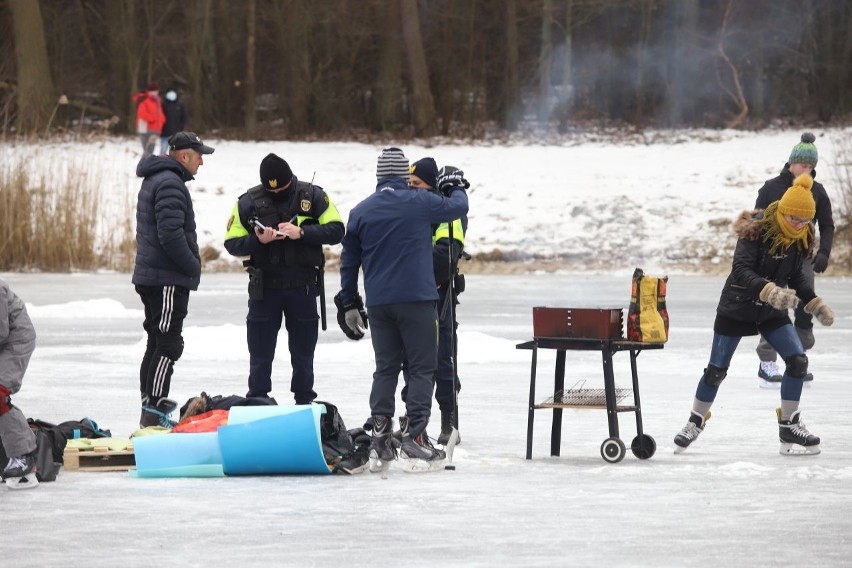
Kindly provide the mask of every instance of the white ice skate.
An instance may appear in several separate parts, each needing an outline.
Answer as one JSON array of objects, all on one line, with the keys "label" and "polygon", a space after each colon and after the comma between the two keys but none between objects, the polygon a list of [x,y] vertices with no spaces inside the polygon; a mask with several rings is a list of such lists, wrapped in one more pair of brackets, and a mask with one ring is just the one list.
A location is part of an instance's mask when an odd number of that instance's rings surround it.
[{"label": "white ice skate", "polygon": [[35,458],[33,454],[29,454],[24,456],[11,458],[0,475],[9,490],[28,489],[37,487],[39,483],[37,479],[36,471]]}]

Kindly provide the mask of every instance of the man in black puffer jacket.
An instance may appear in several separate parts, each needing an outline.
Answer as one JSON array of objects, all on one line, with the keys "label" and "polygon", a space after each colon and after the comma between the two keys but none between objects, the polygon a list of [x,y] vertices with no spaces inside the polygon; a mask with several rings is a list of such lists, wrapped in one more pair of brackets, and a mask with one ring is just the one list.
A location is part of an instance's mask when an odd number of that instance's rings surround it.
[{"label": "man in black puffer jacket", "polygon": [[[755,205],[755,209],[765,209],[772,203],[781,199],[796,177],[807,172],[815,179],[818,153],[814,144],[815,136],[808,131],[801,135],[801,140],[793,149],[787,162],[778,176],[765,182],[759,191]],[[815,287],[815,274],[826,271],[832,247],[835,229],[830,200],[824,186],[814,180],[811,190],[816,206],[814,220],[819,228],[819,244],[811,259],[806,259],[802,266],[802,272],[811,288]],[[761,362],[758,373],[762,387],[777,387],[781,385],[782,374],[777,365],[777,353],[765,339],[761,338],[756,350]],[[794,327],[806,351],[812,348],[815,343],[812,316],[804,311],[803,304],[799,304],[794,313]],[[814,380],[811,372],[805,377],[805,381]]]},{"label": "man in black puffer jacket", "polygon": [[180,132],[169,138],[169,152],[167,156],[149,156],[141,160],[137,167],[137,176],[144,178],[138,195],[136,236],[137,252],[132,282],[143,303],[145,316],[143,326],[147,334],[147,344],[140,370],[140,391],[142,408],[140,426],[171,426],[170,415],[178,404],[168,397],[174,364],[183,353],[182,325],[187,314],[190,291],[198,289],[201,269],[193,205],[186,182],[192,180],[203,162],[203,155],[213,154],[214,149],[203,144],[196,133]]}]

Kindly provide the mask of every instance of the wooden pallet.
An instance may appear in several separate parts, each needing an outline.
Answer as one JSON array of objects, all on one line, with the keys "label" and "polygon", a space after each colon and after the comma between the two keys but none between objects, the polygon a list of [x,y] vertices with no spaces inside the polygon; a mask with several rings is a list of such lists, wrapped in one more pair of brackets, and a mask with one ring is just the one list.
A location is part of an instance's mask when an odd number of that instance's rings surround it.
[{"label": "wooden pallet", "polygon": [[94,447],[90,449],[71,448],[66,447],[63,454],[64,467],[66,471],[126,471],[130,469],[136,469],[134,448],[130,447],[124,450],[111,450],[107,447]]}]

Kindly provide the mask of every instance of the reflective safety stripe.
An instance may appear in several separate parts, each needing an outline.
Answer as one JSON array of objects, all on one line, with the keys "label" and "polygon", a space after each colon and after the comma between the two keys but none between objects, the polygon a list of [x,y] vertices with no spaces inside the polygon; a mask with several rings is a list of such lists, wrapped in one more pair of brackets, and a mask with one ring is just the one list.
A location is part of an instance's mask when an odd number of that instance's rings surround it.
[{"label": "reflective safety stripe", "polygon": [[239,200],[235,204],[228,224],[228,228],[225,236],[225,240],[242,237],[249,235],[248,229],[241,224],[238,208]]},{"label": "reflective safety stripe", "polygon": [[[457,219],[453,221],[453,239],[464,245],[465,239],[464,233],[461,221],[461,219]],[[443,238],[449,238],[449,227],[448,223],[441,223],[436,230],[433,236],[433,245],[439,240]]]}]

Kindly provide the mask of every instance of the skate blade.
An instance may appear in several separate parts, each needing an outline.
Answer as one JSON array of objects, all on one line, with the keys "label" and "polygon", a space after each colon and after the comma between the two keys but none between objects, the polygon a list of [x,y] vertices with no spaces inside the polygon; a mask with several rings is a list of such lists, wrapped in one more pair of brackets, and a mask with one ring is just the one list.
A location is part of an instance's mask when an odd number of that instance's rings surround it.
[{"label": "skate blade", "polygon": [[37,487],[39,483],[34,473],[19,477],[14,477],[6,478],[5,482],[9,490],[16,490],[31,489]]},{"label": "skate blade", "polygon": [[796,444],[782,442],[779,451],[780,455],[792,456],[817,455],[821,453],[819,445],[811,446],[803,446]]},{"label": "skate blade", "polygon": [[390,466],[390,461],[384,461],[379,458],[375,450],[371,450],[369,458],[368,467],[370,473],[383,473],[382,477],[386,476],[384,475]]},{"label": "skate blade", "polygon": [[445,459],[428,461],[417,458],[403,458],[403,471],[407,473],[426,473],[436,471],[440,471],[444,469]]},{"label": "skate blade", "polygon": [[675,445],[674,452],[674,454],[680,454],[687,450],[689,446],[685,447]]},{"label": "skate blade", "polygon": [[774,382],[766,381],[765,379],[761,379],[759,385],[760,388],[765,389],[780,389],[781,385],[781,382]]}]

